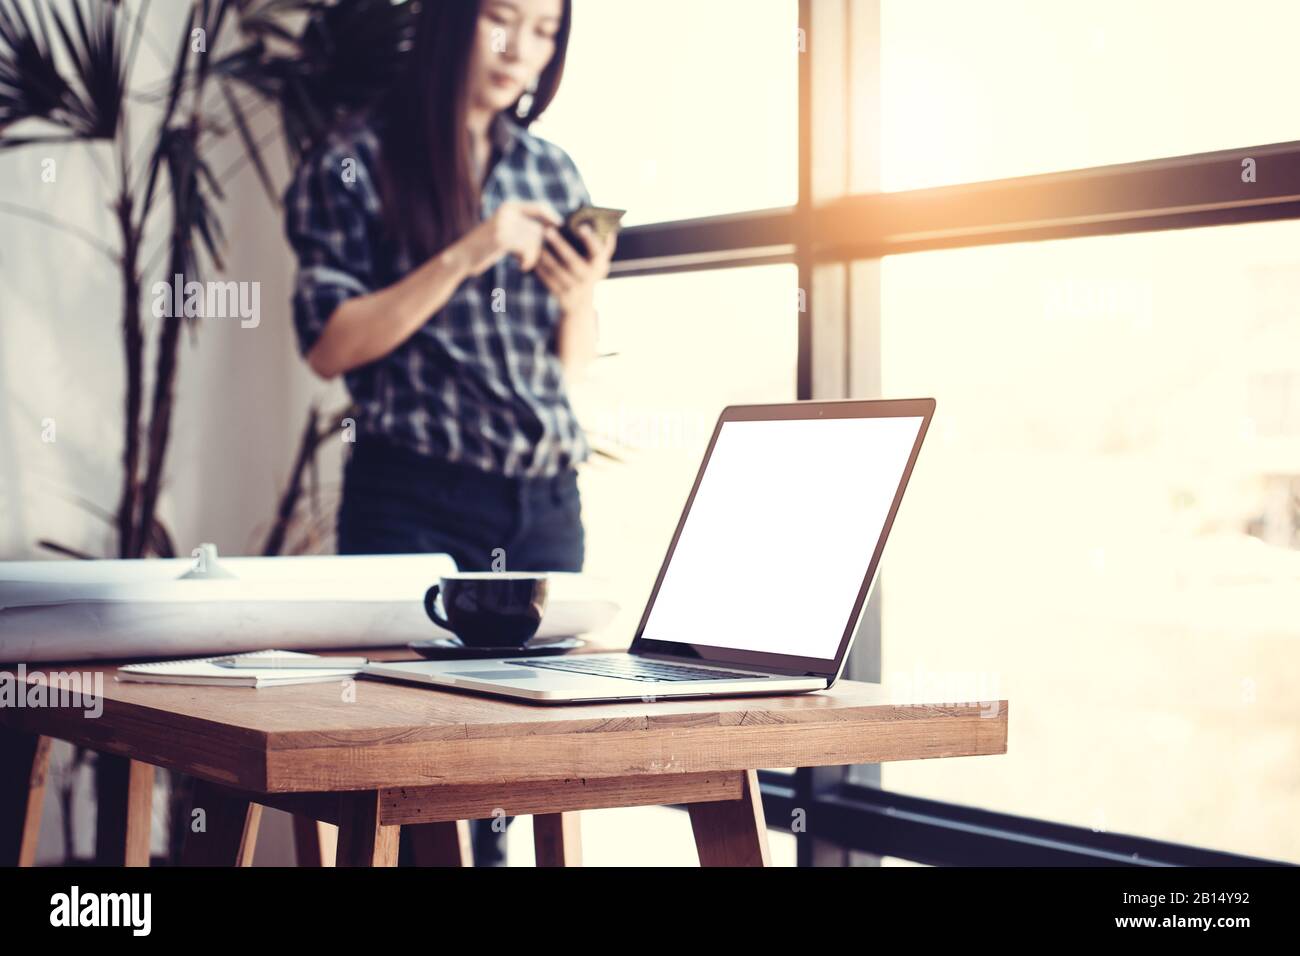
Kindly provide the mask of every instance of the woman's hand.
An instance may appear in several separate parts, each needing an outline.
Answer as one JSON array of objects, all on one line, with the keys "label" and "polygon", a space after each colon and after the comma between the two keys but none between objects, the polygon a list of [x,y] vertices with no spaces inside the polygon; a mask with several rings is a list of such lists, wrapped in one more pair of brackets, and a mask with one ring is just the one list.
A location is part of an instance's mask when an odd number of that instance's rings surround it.
[{"label": "woman's hand", "polygon": [[554,226],[546,230],[545,243],[536,265],[536,274],[555,298],[566,316],[588,312],[594,309],[594,291],[596,284],[607,276],[616,243],[616,234],[600,239],[590,225],[584,223],[577,231],[586,248],[586,256],[569,244]]},{"label": "woman's hand", "polygon": [[464,236],[462,243],[467,256],[466,269],[471,276],[479,276],[506,255],[515,255],[523,272],[531,271],[537,264],[547,230],[559,225],[561,220],[554,210],[544,203],[509,200],[501,203],[492,216],[480,223]]},{"label": "woman's hand", "polygon": [[579,238],[590,254],[584,257],[568,243],[556,228],[548,229],[545,245],[538,260],[536,274],[559,303],[561,314],[556,332],[555,349],[569,377],[577,377],[596,356],[598,332],[594,298],[595,285],[607,276],[616,241],[615,235],[601,240],[588,224],[578,227]]}]

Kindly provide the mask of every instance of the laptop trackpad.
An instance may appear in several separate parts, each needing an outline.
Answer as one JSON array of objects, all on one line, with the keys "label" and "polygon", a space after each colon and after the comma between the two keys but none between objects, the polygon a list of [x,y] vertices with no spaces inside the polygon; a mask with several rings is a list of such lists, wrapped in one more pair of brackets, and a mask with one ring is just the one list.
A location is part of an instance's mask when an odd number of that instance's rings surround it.
[{"label": "laptop trackpad", "polygon": [[539,676],[537,671],[524,668],[516,668],[509,670],[485,670],[458,672],[448,672],[448,676],[458,677],[463,676],[469,678],[484,680],[508,680],[531,679]]}]

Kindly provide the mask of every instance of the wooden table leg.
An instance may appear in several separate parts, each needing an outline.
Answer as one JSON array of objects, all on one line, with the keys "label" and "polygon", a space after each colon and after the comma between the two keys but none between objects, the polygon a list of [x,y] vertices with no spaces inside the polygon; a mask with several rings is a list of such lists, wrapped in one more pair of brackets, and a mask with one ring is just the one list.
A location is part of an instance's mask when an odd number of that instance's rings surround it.
[{"label": "wooden table leg", "polygon": [[472,839],[469,820],[457,821],[419,824],[407,827],[411,835],[414,865],[424,867],[473,867]]},{"label": "wooden table leg", "polygon": [[334,867],[336,863],[338,828],[333,824],[316,820],[304,814],[292,814],[296,851],[297,865],[301,867]]},{"label": "wooden table leg", "polygon": [[361,867],[384,866],[396,866],[400,826],[380,824],[380,792],[372,790],[340,794],[339,809],[339,830],[337,856],[337,865]]},{"label": "wooden table leg", "polygon": [[756,771],[746,771],[744,791],[740,799],[692,804],[688,807],[701,866],[769,866],[768,846],[764,816]]},{"label": "wooden table leg", "polygon": [[262,807],[246,797],[217,784],[199,778],[195,783],[192,810],[182,854],[182,865],[219,866],[251,866]]},{"label": "wooden table leg", "polygon": [[149,867],[154,783],[154,766],[126,758],[114,757],[106,761],[101,754],[96,769],[98,775],[97,792],[100,803],[97,807],[96,858],[101,865],[136,867]]},{"label": "wooden table leg", "polygon": [[0,728],[0,866],[30,867],[34,864],[42,812],[51,738]]},{"label": "wooden table leg", "polygon": [[546,814],[534,814],[533,819],[536,867],[548,867],[581,866],[580,814],[577,810]]}]

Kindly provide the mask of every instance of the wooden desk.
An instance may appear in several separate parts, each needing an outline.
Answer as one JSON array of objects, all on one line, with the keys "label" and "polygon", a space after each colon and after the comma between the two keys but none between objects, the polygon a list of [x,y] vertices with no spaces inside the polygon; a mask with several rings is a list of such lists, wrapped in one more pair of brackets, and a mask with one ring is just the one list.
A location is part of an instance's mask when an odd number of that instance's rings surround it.
[{"label": "wooden desk", "polygon": [[174,768],[197,778],[194,806],[204,811],[206,830],[190,833],[182,857],[193,864],[244,865],[250,864],[262,805],[293,812],[301,862],[328,863],[336,832],[338,865],[395,865],[400,826],[413,826],[418,863],[466,865],[469,819],[533,814],[538,865],[572,865],[580,860],[577,812],[585,809],[686,803],[703,865],[763,865],[768,848],[756,774],[757,768],[820,766],[1005,753],[1009,705],[949,705],[892,702],[881,686],[843,681],[830,691],[796,696],[560,706],[540,706],[368,679],[261,689],[123,683],[113,680],[114,666],[60,664],[39,671],[105,671],[103,713],[97,718],[61,708],[0,708],[0,865],[30,865],[34,857],[50,738],[132,758],[121,799],[123,858],[128,865],[147,865],[153,766]]}]

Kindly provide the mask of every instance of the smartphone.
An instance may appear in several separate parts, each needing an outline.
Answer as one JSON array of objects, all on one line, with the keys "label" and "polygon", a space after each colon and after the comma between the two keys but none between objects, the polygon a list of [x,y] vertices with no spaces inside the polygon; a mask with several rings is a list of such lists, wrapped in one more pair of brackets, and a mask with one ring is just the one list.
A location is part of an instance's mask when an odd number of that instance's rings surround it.
[{"label": "smartphone", "polygon": [[617,233],[620,227],[620,222],[626,210],[587,205],[581,207],[569,213],[560,229],[561,234],[569,244],[581,254],[585,254],[586,246],[576,229],[583,224],[589,224],[599,237],[604,238]]}]

